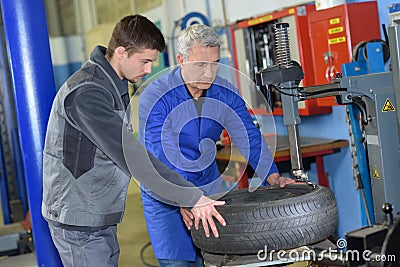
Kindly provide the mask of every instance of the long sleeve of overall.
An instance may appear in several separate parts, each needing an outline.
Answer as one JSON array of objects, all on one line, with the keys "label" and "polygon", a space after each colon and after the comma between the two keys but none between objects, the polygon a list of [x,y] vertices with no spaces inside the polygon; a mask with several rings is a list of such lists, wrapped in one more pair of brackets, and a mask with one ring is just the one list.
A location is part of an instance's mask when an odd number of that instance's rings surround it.
[{"label": "long sleeve of overall", "polygon": [[[277,173],[279,172],[272,155],[262,134],[255,126],[244,101],[235,88],[230,88],[229,93],[227,96],[227,103],[229,103],[229,110],[225,110],[227,115],[225,121],[227,130],[234,142],[234,143],[242,154],[247,160],[260,178],[263,179],[263,184],[267,186],[266,178],[273,173]],[[224,87],[229,88],[226,84]]]}]

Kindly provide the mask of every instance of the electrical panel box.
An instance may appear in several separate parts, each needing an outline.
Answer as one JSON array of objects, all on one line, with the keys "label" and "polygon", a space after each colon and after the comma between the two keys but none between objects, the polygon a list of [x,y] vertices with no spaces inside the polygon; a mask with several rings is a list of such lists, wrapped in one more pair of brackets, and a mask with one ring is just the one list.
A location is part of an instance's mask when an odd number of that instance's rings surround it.
[{"label": "electrical panel box", "polygon": [[[377,4],[375,0],[370,2],[363,2],[340,5],[335,7],[313,12],[308,15],[308,25],[311,43],[312,59],[315,83],[316,85],[331,83],[338,73],[342,73],[341,65],[352,61],[353,54],[352,52],[354,47],[361,42],[367,42],[376,39],[380,39],[380,31]],[[329,106],[336,105],[334,97],[326,97],[317,99],[318,106]]]},{"label": "electrical panel box", "polygon": [[[255,74],[262,69],[278,64],[276,63],[273,24],[285,22],[289,23],[289,34],[291,59],[296,61],[302,66],[305,76],[300,86],[308,86],[315,85],[314,76],[313,65],[307,17],[315,10],[315,4],[308,4],[284,9],[258,17],[245,20],[230,25],[230,34],[233,57],[233,63],[234,67],[255,81]],[[331,107],[318,107],[317,100],[307,100],[298,102],[299,114],[304,116],[327,113],[331,112]],[[261,114],[266,113],[265,101],[260,93],[256,95],[246,95],[245,100],[250,99],[250,104],[255,113]],[[272,103],[274,110],[273,115],[282,115],[280,98],[280,94],[273,92],[272,96],[273,100]],[[242,94],[249,94],[242,89]]]}]

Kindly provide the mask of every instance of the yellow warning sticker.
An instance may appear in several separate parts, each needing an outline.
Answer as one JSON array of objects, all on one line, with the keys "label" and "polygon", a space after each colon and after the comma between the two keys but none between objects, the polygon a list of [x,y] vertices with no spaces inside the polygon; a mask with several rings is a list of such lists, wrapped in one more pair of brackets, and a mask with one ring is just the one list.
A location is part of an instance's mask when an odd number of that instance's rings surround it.
[{"label": "yellow warning sticker", "polygon": [[343,37],[333,38],[328,40],[329,45],[341,43],[346,42],[346,38],[345,36],[341,36]]},{"label": "yellow warning sticker", "polygon": [[386,98],[386,100],[382,109],[382,112],[391,112],[395,111],[395,107],[394,106],[389,99],[390,98]]},{"label": "yellow warning sticker", "polygon": [[373,174],[373,178],[377,179],[381,179],[380,175],[378,171],[378,169],[375,165],[374,167]]},{"label": "yellow warning sticker", "polygon": [[258,24],[269,21],[273,19],[273,16],[270,14],[268,15],[257,18],[249,20],[247,24],[249,25],[247,26],[250,26]]},{"label": "yellow warning sticker", "polygon": [[340,23],[340,18],[334,18],[329,20],[330,25],[336,24]]},{"label": "yellow warning sticker", "polygon": [[331,34],[339,33],[343,32],[343,27],[341,26],[339,27],[337,27],[328,29],[328,33]]},{"label": "yellow warning sticker", "polygon": [[290,8],[288,11],[289,14],[294,14],[295,13],[295,9],[294,8]]}]

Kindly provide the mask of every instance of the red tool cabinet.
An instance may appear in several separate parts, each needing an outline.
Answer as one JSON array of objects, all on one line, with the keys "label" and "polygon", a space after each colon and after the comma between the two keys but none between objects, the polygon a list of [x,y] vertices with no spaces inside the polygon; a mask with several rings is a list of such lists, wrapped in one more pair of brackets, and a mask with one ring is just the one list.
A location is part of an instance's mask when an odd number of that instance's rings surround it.
[{"label": "red tool cabinet", "polygon": [[[380,39],[380,27],[376,0],[369,2],[365,2],[346,4],[323,10],[311,12],[308,16],[308,27],[309,29],[313,67],[315,84],[323,84],[330,83],[337,73],[341,73],[341,64],[347,63],[352,61],[352,51],[355,46],[362,41],[369,41],[373,39]],[[331,106],[336,104],[334,97],[328,97],[317,99],[318,106]]]},{"label": "red tool cabinet", "polygon": [[[233,56],[233,63],[234,67],[247,75],[254,80],[255,74],[258,71],[269,66],[276,64],[273,30],[272,25],[279,22],[288,22],[290,26],[289,33],[291,53],[291,57],[302,65],[305,77],[301,85],[306,86],[315,85],[311,46],[308,27],[308,16],[315,11],[315,4],[308,4],[284,9],[257,17],[237,22],[230,25],[230,34]],[[318,106],[317,100],[307,100],[298,102],[299,114],[304,116],[327,113],[331,112],[331,107],[326,106],[322,107]],[[280,101],[275,99],[274,115],[282,115],[282,109],[276,104]],[[261,108],[255,108],[254,112],[258,114],[266,113],[265,109]],[[256,102],[252,107],[257,106]]]}]

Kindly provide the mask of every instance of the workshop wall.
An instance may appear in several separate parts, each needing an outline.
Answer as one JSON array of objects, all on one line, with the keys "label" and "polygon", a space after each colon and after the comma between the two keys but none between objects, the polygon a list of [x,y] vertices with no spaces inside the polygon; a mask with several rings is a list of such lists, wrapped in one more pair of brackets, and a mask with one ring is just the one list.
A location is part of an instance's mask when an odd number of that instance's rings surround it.
[{"label": "workshop wall", "polygon": [[67,79],[70,75],[78,69],[86,58],[85,53],[85,49],[84,40],[82,35],[70,35],[64,36],[50,37],[50,47],[52,58],[53,69],[56,88],[58,90],[61,86]]},{"label": "workshop wall", "polygon": [[[55,66],[56,88],[75,70],[79,63],[87,59],[88,55],[76,47],[82,47],[86,51],[91,51],[92,45],[85,43],[87,38],[78,39],[91,30],[90,39],[105,38],[106,34],[100,30],[98,38],[93,35],[93,28],[102,27],[108,23],[114,24],[121,16],[133,13],[142,13],[154,21],[160,21],[161,28],[166,37],[168,45],[169,65],[175,64],[174,48],[174,41],[179,31],[178,21],[191,12],[201,12],[209,21],[211,26],[217,29],[220,34],[226,37],[224,25],[243,19],[252,17],[288,7],[311,2],[306,0],[292,0],[268,1],[248,0],[244,6],[242,1],[238,0],[212,1],[168,0],[153,0],[149,1],[139,0],[122,0],[118,1],[102,0],[80,1],[68,0],[46,0],[47,17],[50,36],[50,41],[57,44],[52,46],[53,62]],[[388,24],[387,7],[393,1],[385,0],[378,0],[380,18],[382,23]],[[228,40],[226,39],[226,49],[222,50],[223,63],[231,61]],[[360,0],[349,0],[346,2],[363,2]],[[58,45],[66,41],[68,45]],[[64,38],[73,40],[59,41]],[[78,38],[70,37],[78,34]],[[52,40],[55,36],[59,39]],[[73,48],[69,50],[69,44]]]}]

